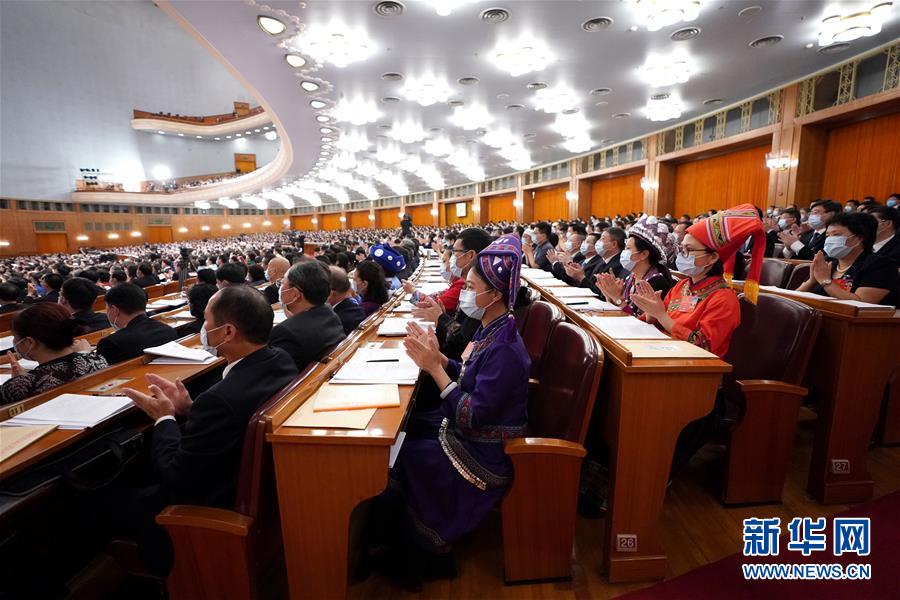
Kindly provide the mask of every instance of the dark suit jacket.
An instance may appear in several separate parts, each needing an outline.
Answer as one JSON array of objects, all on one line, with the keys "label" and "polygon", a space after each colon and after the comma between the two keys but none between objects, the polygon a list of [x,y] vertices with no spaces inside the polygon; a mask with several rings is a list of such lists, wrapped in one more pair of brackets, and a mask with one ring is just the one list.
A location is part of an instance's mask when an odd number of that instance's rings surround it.
[{"label": "dark suit jacket", "polygon": [[895,233],[894,237],[889,240],[885,245],[881,247],[879,251],[875,253],[876,256],[881,257],[887,260],[897,268],[900,268],[900,233]]},{"label": "dark suit jacket", "polygon": [[359,304],[348,298],[346,298],[332,308],[341,321],[345,334],[349,335],[366,317],[365,312]]},{"label": "dark suit jacket", "polygon": [[161,322],[151,319],[144,314],[137,316],[124,328],[100,340],[97,346],[97,351],[104,356],[109,364],[114,364],[140,356],[146,348],[161,345],[174,340],[178,337],[175,329]]},{"label": "dark suit jacket", "polygon": [[623,268],[620,262],[620,254],[617,254],[607,262],[600,262],[593,270],[590,278],[586,277],[584,281],[588,282],[582,287],[588,287],[597,295],[604,297],[600,289],[596,284],[593,276],[606,272],[610,272],[618,278],[623,279],[628,276],[628,271]]},{"label": "dark suit jacket", "polygon": [[77,335],[81,335],[110,327],[107,317],[104,313],[94,312],[91,308],[72,314],[78,325]]},{"label": "dark suit jacket", "polygon": [[824,230],[821,234],[817,234],[813,229],[801,235],[800,240],[804,246],[796,255],[795,258],[806,260],[812,260],[817,252],[823,250],[826,236]]},{"label": "dark suit jacket", "polygon": [[159,278],[154,275],[148,276],[140,276],[132,280],[131,283],[140,287],[145,288],[154,285],[159,284],[160,282]]},{"label": "dark suit jacket", "polygon": [[562,263],[558,261],[552,265],[551,271],[556,278],[561,280],[571,286],[580,287],[587,287],[586,281],[590,276],[590,274],[602,261],[599,256],[595,254],[586,262],[584,262],[584,257],[579,253],[573,257],[573,262],[581,264],[585,272],[585,279],[580,283],[568,276]]},{"label": "dark suit jacket", "polygon": [[244,434],[250,418],[260,405],[274,395],[297,375],[296,367],[281,350],[264,347],[243,358],[228,374],[225,378],[194,398],[185,422],[181,425],[170,419],[160,422],[154,429],[151,454],[153,464],[168,501],[172,503],[195,504],[233,508],[235,489]]},{"label": "dark suit jacket", "polygon": [[14,312],[20,310],[26,306],[21,303],[13,303],[0,306],[0,314],[10,312]]},{"label": "dark suit jacket", "polygon": [[310,363],[319,359],[325,351],[340,342],[345,336],[344,329],[340,319],[328,305],[322,305],[294,315],[274,327],[270,335],[270,345],[283,350],[291,356],[298,370],[302,370]]}]

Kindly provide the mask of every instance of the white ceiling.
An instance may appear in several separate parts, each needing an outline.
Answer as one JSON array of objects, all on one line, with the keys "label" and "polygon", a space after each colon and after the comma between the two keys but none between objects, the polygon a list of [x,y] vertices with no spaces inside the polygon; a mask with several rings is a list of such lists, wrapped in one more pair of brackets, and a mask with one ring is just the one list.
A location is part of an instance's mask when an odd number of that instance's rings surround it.
[{"label": "white ceiling", "polygon": [[[318,157],[321,142],[316,113],[308,104],[310,99],[366,98],[376,104],[382,117],[367,126],[338,125],[344,132],[364,130],[375,148],[392,144],[440,168],[448,186],[470,181],[456,170],[421,151],[423,143],[401,144],[377,137],[390,133],[385,129],[407,119],[421,124],[433,136],[442,135],[476,155],[488,178],[516,171],[494,150],[480,141],[479,132],[465,131],[448,121],[453,109],[443,102],[425,108],[401,97],[402,82],[384,81],[381,74],[395,71],[408,79],[428,74],[447,80],[454,100],[485,105],[493,118],[493,127],[508,128],[526,147],[534,164],[544,164],[576,156],[561,147],[562,137],[550,128],[555,116],[534,110],[535,91],[525,88],[530,81],[570,87],[578,96],[580,112],[588,119],[593,148],[638,137],[715,110],[721,105],[703,105],[704,100],[719,98],[727,105],[789,82],[899,37],[897,1],[880,34],[854,41],[846,51],[834,54],[818,53],[817,36],[828,4],[825,0],[701,0],[700,18],[649,32],[631,1],[525,0],[474,1],[454,10],[449,16],[438,16],[427,2],[404,0],[405,10],[401,16],[385,17],[374,14],[375,1],[363,0],[284,2],[174,0],[169,4],[241,73],[253,92],[270,107],[293,146],[293,161],[286,175],[273,184],[286,184],[307,174]],[[312,95],[300,88],[300,73],[288,66],[278,42],[296,35],[299,27],[318,28],[338,23],[361,32],[370,40],[373,51],[368,59],[339,68],[327,63],[304,73],[328,84]],[[499,69],[492,59],[497,43],[524,37],[547,45],[555,59],[541,71],[514,77]],[[653,89],[639,77],[639,69],[651,56],[684,53],[695,63],[696,71],[687,83]],[[648,121],[643,110],[651,95],[662,92],[681,97],[685,110],[681,118],[663,123]],[[272,15],[288,24],[283,36],[271,37],[257,27],[256,15]],[[494,6],[508,9],[510,19],[500,24],[483,23],[479,13]],[[585,32],[580,24],[603,15],[614,22],[602,31]],[[700,35],[687,41],[671,41],[670,34],[684,27],[700,27]],[[749,42],[772,34],[784,36],[781,42],[769,47],[751,48]],[[404,174],[411,193],[430,189],[421,178]],[[869,6],[872,2],[844,1],[840,7]],[[461,77],[478,77],[477,85],[458,84]],[[612,88],[610,93],[600,96],[589,93],[594,88]],[[388,105],[380,99],[391,95],[402,99]],[[511,112],[506,105],[522,104],[526,108]],[[390,189],[378,183],[381,195],[392,195]],[[613,114],[627,112],[631,117],[613,119]],[[373,158],[362,151],[357,158]]]}]

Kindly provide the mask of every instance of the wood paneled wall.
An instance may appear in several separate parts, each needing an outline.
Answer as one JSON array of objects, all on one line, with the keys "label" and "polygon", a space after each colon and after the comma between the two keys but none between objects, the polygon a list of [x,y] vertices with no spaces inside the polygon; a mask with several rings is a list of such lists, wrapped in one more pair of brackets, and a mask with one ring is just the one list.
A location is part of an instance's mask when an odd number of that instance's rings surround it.
[{"label": "wood paneled wall", "polygon": [[678,164],[676,170],[674,212],[675,216],[687,213],[693,215],[707,211],[711,208],[723,209],[748,202],[765,209],[767,203],[769,172],[765,165],[765,155],[772,147],[768,144],[747,148],[708,158]]},{"label": "wood paneled wall", "polygon": [[482,206],[487,202],[487,222],[496,222],[505,220],[510,221],[515,220],[516,211],[513,202],[515,199],[515,194],[503,194],[482,199]]},{"label": "wood paneled wall", "polygon": [[318,216],[320,228],[324,230],[338,230],[344,228],[344,224],[340,222],[341,213],[329,213],[325,214],[322,214]]},{"label": "wood paneled wall", "polygon": [[447,225],[466,224],[472,224],[475,222],[472,207],[473,206],[472,201],[465,201],[466,207],[466,217],[456,217],[456,210],[457,202],[451,202],[443,204],[442,207],[444,218],[443,224]]},{"label": "wood paneled wall", "polygon": [[310,231],[316,229],[312,222],[313,215],[293,215],[291,218],[291,225],[293,229],[298,230]]},{"label": "wood paneled wall", "polygon": [[[534,190],[533,209],[533,220],[538,221],[554,221],[562,219],[568,219],[569,212],[568,201],[565,196],[566,191],[569,189],[567,185],[547,188],[541,188]],[[526,199],[528,193],[526,190]]]},{"label": "wood paneled wall", "polygon": [[389,208],[379,209],[375,211],[376,219],[376,228],[382,229],[389,228],[395,228],[400,226],[399,211],[399,207],[391,207]]},{"label": "wood paneled wall", "polygon": [[348,224],[349,228],[367,228],[372,226],[372,223],[369,219],[369,210],[363,210],[359,211],[348,212]]},{"label": "wood paneled wall", "polygon": [[617,214],[639,213],[643,212],[643,191],[639,184],[643,175],[643,171],[608,178],[591,180],[591,214],[598,217],[613,216]]},{"label": "wood paneled wall", "polygon": [[828,133],[821,191],[821,197],[843,202],[849,199],[859,199],[871,195],[883,203],[887,196],[900,190],[900,112],[831,129]]},{"label": "wood paneled wall", "polygon": [[[430,203],[425,205],[407,206],[405,212],[409,213],[412,219],[413,226],[431,226],[433,223],[433,217],[431,214],[432,206]],[[399,223],[394,227],[399,226]]]}]

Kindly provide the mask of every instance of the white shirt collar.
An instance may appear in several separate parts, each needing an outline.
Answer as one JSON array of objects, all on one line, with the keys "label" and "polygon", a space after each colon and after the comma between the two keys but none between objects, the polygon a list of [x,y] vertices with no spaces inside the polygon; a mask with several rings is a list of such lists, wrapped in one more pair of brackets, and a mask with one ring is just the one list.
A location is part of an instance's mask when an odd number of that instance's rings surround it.
[{"label": "white shirt collar", "polygon": [[896,234],[894,234],[880,242],[873,244],[873,252],[877,252],[886,244],[892,239],[894,238]]},{"label": "white shirt collar", "polygon": [[223,371],[222,379],[225,379],[233,368],[239,364],[243,359],[243,357],[231,363],[227,364]]},{"label": "white shirt collar", "polygon": [[821,228],[815,229],[815,233],[817,234],[821,234],[826,231],[827,227],[823,227]]}]

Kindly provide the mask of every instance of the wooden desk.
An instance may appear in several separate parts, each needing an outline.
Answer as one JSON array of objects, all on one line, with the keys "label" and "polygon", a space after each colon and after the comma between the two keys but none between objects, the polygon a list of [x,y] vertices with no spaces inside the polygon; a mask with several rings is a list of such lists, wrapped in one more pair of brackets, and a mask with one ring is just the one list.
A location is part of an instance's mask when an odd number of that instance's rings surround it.
[{"label": "wooden desk", "polygon": [[807,487],[808,492],[823,504],[862,502],[871,498],[873,493],[873,481],[867,469],[868,448],[876,425],[887,382],[900,364],[900,353],[896,348],[900,335],[900,312],[869,311],[831,301],[799,297],[789,292],[761,290],[761,293],[772,293],[807,304],[822,314],[822,325],[810,358],[805,384],[810,390],[810,397],[817,401],[817,423]]},{"label": "wooden desk", "polygon": [[376,496],[386,488],[388,477],[389,449],[403,428],[413,397],[413,385],[400,385],[400,408],[378,409],[365,430],[315,429],[284,426],[285,420],[317,391],[353,354],[362,345],[371,341],[398,343],[398,338],[379,338],[376,331],[382,319],[403,297],[401,289],[384,308],[367,320],[363,329],[353,334],[321,364],[293,394],[270,412],[270,432],[266,438],[272,443],[286,563],[291,598],[345,598],[347,591],[350,521],[351,513],[363,500]]},{"label": "wooden desk", "polygon": [[[150,361],[157,357],[146,355],[111,366],[20,402],[0,407],[0,422],[45,402],[63,393],[91,393],[86,391],[111,379],[122,377],[132,377],[124,386],[147,392],[148,387],[145,374],[152,373],[171,379],[179,378],[187,382],[223,364],[225,359],[218,359],[209,364],[177,365],[149,365]],[[0,481],[58,452],[69,445],[93,435],[95,429],[90,428],[79,430],[55,430],[28,447],[0,463]],[[190,345],[198,343],[199,337],[195,335],[180,340],[183,344]],[[120,418],[136,409],[132,409],[103,424],[99,428],[107,428]]]},{"label": "wooden desk", "polygon": [[[593,334],[603,347],[606,357],[595,414],[599,419],[603,437],[610,449],[608,506],[604,544],[604,569],[611,583],[663,579],[667,569],[667,557],[660,540],[660,517],[677,438],[685,425],[708,414],[712,410],[722,375],[731,371],[731,365],[718,359],[635,359],[623,346],[591,324],[585,317],[591,313],[580,313],[565,305],[537,281],[524,275],[523,280],[540,292],[544,300],[558,306],[569,320]],[[622,313],[593,313],[597,316],[621,316]]]}]

